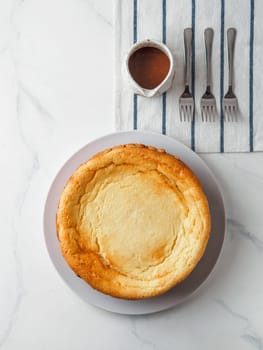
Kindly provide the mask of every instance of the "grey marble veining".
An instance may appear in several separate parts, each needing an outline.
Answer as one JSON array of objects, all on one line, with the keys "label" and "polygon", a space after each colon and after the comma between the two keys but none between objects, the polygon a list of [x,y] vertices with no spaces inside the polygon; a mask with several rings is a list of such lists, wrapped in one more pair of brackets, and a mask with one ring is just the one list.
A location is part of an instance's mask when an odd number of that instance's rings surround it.
[{"label": "grey marble veining", "polygon": [[33,95],[29,89],[20,81],[18,81],[19,94],[23,94],[29,99],[31,103],[35,108],[38,112],[39,116],[43,118],[47,118],[50,121],[54,121],[54,116],[49,112],[45,106],[43,106],[38,97]]},{"label": "grey marble veining", "polygon": [[246,340],[248,343],[252,345],[254,349],[261,350],[263,349],[263,338],[261,337],[260,337],[253,335],[249,334],[246,334],[242,335],[242,338]]},{"label": "grey marble veining", "polygon": [[84,0],[87,4],[89,8],[95,15],[98,19],[103,21],[106,25],[111,27],[112,25],[112,21],[107,17],[100,11],[99,11],[97,7],[98,3],[98,1],[90,0]]},{"label": "grey marble veining", "polygon": [[258,350],[262,350],[263,348],[263,338],[262,334],[259,334],[255,331],[251,322],[247,317],[233,310],[227,305],[225,301],[221,300],[217,300],[218,305],[234,318],[235,320],[239,322],[241,321],[243,323],[242,330],[241,338],[243,339],[250,344],[256,349]]},{"label": "grey marble veining", "polygon": [[3,45],[0,49],[0,56],[6,52],[8,48],[8,45],[7,44]]},{"label": "grey marble veining", "polygon": [[[16,298],[14,303],[11,309],[6,325],[5,330],[0,339],[0,347],[7,341],[10,333],[15,323],[17,314],[23,297],[25,294],[23,280],[22,260],[19,253],[18,242],[18,235],[21,235],[22,233],[19,226],[17,222],[21,216],[26,197],[33,177],[39,169],[39,163],[37,154],[29,147],[27,142],[25,136],[19,127],[20,132],[21,140],[24,145],[29,151],[29,152],[32,157],[32,165],[24,174],[24,182],[23,186],[16,196],[12,222],[9,224],[12,230],[13,236],[13,240],[12,244],[13,248],[13,258],[15,263],[16,285]],[[19,120],[20,116],[19,114],[20,110],[19,105],[19,97],[17,100],[18,107],[17,105],[17,119]]]},{"label": "grey marble veining", "polygon": [[2,347],[6,341],[7,341],[11,331],[15,323],[17,314],[19,312],[19,308],[23,297],[25,294],[23,287],[23,281],[21,265],[22,262],[20,258],[17,246],[17,237],[18,233],[16,229],[15,228],[15,224],[14,221],[11,225],[13,229],[14,238],[13,241],[13,257],[15,262],[16,270],[15,270],[17,282],[16,285],[16,298],[14,303],[11,308],[8,318],[5,324],[5,328],[0,338],[0,348],[3,348]]},{"label": "grey marble veining", "polygon": [[[137,341],[140,349],[146,348],[149,349],[157,349],[157,345],[152,341],[142,334],[140,332],[138,324],[135,317],[134,316],[131,320],[131,332]],[[146,318],[144,317],[144,319],[148,319]]]},{"label": "grey marble veining", "polygon": [[[0,251],[0,350],[29,349],[48,349],[79,350],[85,347],[96,350],[111,349],[151,349],[166,350],[179,348],[186,350],[235,349],[244,350],[263,350],[263,302],[262,298],[263,282],[255,272],[262,264],[263,237],[261,233],[263,225],[263,217],[256,211],[250,216],[250,209],[262,207],[262,169],[259,165],[263,159],[260,154],[242,155],[212,155],[203,156],[219,181],[227,202],[228,229],[226,242],[222,256],[225,261],[219,261],[210,285],[206,286],[188,302],[173,310],[145,317],[126,317],[105,313],[87,305],[71,293],[53,269],[45,247],[42,229],[42,219],[44,202],[49,186],[59,167],[75,150],[96,137],[113,131],[113,114],[108,112],[112,109],[113,51],[112,2],[89,0],[10,0],[0,3],[0,84],[1,145],[0,152],[2,194],[0,198],[0,224],[3,229]],[[247,271],[252,271],[249,276],[249,285],[245,285]],[[216,324],[209,319],[217,312]],[[242,293],[238,293],[238,288],[243,286]],[[233,246],[236,253],[232,260]]]},{"label": "grey marble veining", "polygon": [[255,247],[258,251],[262,251],[263,249],[263,239],[260,238],[255,234],[251,232],[241,223],[233,219],[228,218],[227,221],[228,228],[232,238],[233,239],[236,237],[240,237],[248,241],[255,246]]}]

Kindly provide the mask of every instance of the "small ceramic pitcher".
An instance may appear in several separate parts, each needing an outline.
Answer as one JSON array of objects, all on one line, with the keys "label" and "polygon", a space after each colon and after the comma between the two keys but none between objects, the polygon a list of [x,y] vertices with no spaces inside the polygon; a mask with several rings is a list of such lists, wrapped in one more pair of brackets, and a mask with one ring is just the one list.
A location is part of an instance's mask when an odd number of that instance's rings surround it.
[{"label": "small ceramic pitcher", "polygon": [[[172,83],[175,73],[175,68],[174,59],[172,54],[169,48],[164,44],[158,41],[150,39],[145,40],[137,43],[132,46],[126,58],[126,67],[130,84],[136,94],[146,97],[151,97],[160,95],[166,91],[171,87]],[[130,71],[129,66],[129,59],[135,52],[144,47],[151,47],[156,48],[160,50],[165,53],[169,60],[170,64],[169,71],[164,79],[159,85],[152,89],[148,89],[144,88],[137,83],[134,79]]]}]

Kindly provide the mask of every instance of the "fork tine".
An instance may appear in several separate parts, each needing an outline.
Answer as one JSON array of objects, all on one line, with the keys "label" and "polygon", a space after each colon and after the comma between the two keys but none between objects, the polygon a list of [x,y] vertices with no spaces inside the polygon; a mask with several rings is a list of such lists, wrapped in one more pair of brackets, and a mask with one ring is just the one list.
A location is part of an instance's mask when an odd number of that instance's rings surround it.
[{"label": "fork tine", "polygon": [[233,122],[233,110],[231,105],[229,108],[230,112],[231,122]]},{"label": "fork tine", "polygon": [[203,110],[204,122],[206,122],[206,111],[205,106],[203,106]]},{"label": "fork tine", "polygon": [[[185,96],[184,97],[185,91],[181,97],[180,96],[179,103],[180,121],[188,122],[192,120],[192,118],[194,107],[194,100],[192,96],[193,95],[189,95]],[[189,92],[186,93],[190,94]]]},{"label": "fork tine", "polygon": [[180,118],[180,122],[182,122],[182,104],[179,109]]},{"label": "fork tine", "polygon": [[231,121],[232,123],[234,119],[233,113],[233,109],[231,105],[230,107]]},{"label": "fork tine", "polygon": [[235,122],[239,121],[238,120],[238,112],[236,108],[235,113]]},{"label": "fork tine", "polygon": [[237,121],[236,120],[236,109],[234,105],[233,106],[233,110],[232,108],[233,114],[233,122]]},{"label": "fork tine", "polygon": [[223,102],[224,122],[237,122],[238,120],[238,102],[236,97],[234,96],[235,97],[230,96],[230,97],[226,94],[224,98],[223,97]]},{"label": "fork tine", "polygon": [[236,120],[236,110],[234,106],[233,107],[233,122],[237,121]]},{"label": "fork tine", "polygon": [[233,106],[234,118],[235,123],[237,120],[237,109],[235,105]]},{"label": "fork tine", "polygon": [[228,122],[231,122],[231,117],[232,117],[231,113],[231,109],[230,106],[227,107],[228,111]]},{"label": "fork tine", "polygon": [[228,107],[224,106],[224,121],[227,122],[227,108]]},{"label": "fork tine", "polygon": [[189,123],[192,119],[192,106],[189,106],[189,121],[188,119]]},{"label": "fork tine", "polygon": [[185,107],[184,105],[182,109],[183,114],[182,117],[183,115],[182,121],[185,121]]}]

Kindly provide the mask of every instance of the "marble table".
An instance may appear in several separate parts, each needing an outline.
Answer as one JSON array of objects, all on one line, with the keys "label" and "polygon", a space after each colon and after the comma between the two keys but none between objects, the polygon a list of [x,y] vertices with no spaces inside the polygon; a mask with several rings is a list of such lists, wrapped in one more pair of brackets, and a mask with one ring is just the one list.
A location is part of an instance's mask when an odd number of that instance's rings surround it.
[{"label": "marble table", "polygon": [[77,150],[89,141],[114,130],[113,105],[113,35],[112,1],[103,0],[7,0],[0,2],[0,106],[1,124],[0,133],[1,195],[0,296],[0,349],[6,350],[21,349],[61,349],[65,350],[92,349],[161,349],[208,350],[235,349],[244,350],[263,349],[263,230],[262,200],[263,186],[263,153],[247,154],[209,154],[201,156],[216,175],[223,192],[227,211],[228,230],[221,258],[209,280],[193,298],[175,309],[142,317],[122,316],[106,312],[84,303],[63,282],[52,265],[45,246],[42,228],[43,207],[48,189],[54,176],[62,164]]}]

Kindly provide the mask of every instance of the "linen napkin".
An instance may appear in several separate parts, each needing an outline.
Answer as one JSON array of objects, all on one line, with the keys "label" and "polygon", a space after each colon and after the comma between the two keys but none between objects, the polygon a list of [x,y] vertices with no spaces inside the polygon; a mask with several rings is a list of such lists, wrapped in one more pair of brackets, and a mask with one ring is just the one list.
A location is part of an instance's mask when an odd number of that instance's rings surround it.
[{"label": "linen napkin", "polygon": [[[115,113],[117,130],[130,130],[134,129],[155,131],[172,136],[198,152],[250,152],[263,150],[263,87],[262,82],[263,44],[263,1],[257,0],[126,0],[115,0]],[[176,73],[172,88],[160,97],[146,98],[135,95],[129,85],[125,65],[125,58],[132,44],[147,38],[159,40],[167,44],[175,57]],[[195,98],[196,112],[192,123],[182,123],[179,119],[179,98],[184,88],[184,51],[183,30],[187,27],[192,27],[193,33],[193,52],[192,59],[193,75],[192,88]],[[211,26],[214,30],[212,61],[213,92],[217,101],[218,120],[214,123],[202,123],[200,116],[200,99],[205,90],[206,75],[204,37],[204,30]],[[229,27],[234,27],[237,31],[234,62],[234,91],[238,99],[239,107],[238,123],[224,123],[221,102],[223,95],[227,92],[228,74],[228,66],[226,32]]]}]

